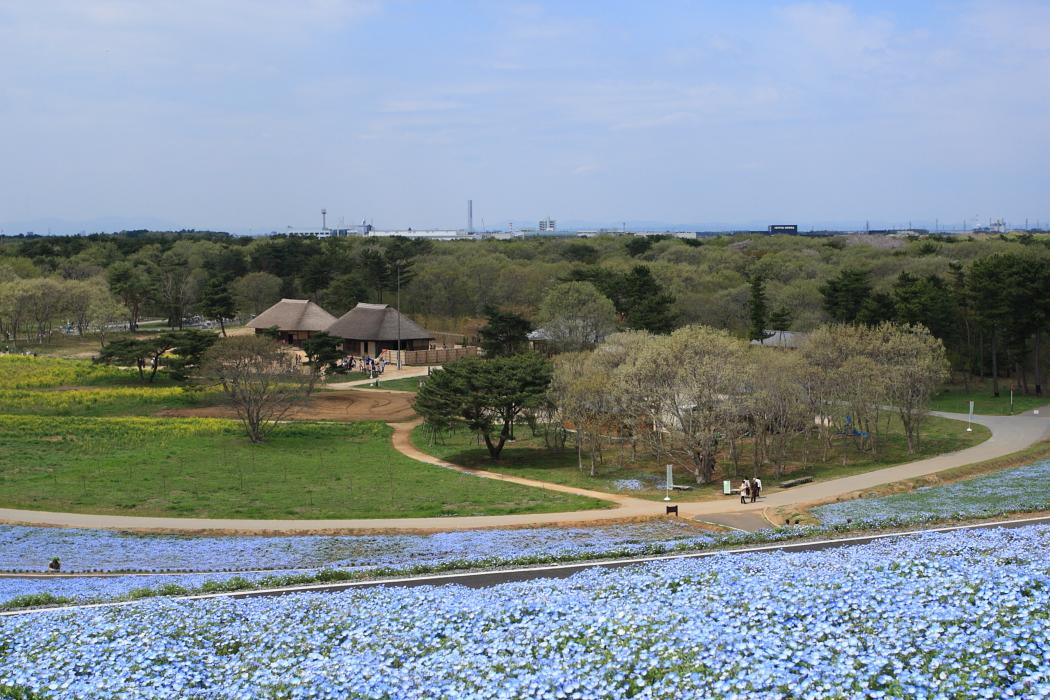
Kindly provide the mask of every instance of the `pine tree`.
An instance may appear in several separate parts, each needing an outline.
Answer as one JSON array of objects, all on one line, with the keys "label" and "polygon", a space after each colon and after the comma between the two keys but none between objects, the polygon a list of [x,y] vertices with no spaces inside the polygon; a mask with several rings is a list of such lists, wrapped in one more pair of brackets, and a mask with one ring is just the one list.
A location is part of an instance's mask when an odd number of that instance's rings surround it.
[{"label": "pine tree", "polygon": [[771,335],[767,331],[769,313],[765,290],[765,281],[762,276],[757,274],[752,277],[750,284],[750,298],[748,303],[750,319],[749,339],[763,341]]}]

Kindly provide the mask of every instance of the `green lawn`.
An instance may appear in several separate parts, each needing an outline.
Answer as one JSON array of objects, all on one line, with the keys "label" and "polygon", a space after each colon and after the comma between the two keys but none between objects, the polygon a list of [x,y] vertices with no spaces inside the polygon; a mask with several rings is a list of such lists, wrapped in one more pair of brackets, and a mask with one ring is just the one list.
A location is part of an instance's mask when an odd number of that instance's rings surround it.
[{"label": "green lawn", "polygon": [[98,418],[0,415],[0,506],[41,510],[156,516],[264,518],[381,518],[549,512],[607,507],[605,502],[464,475],[408,459],[392,449],[389,427],[381,423],[298,423],[282,426],[266,445],[250,446],[236,422],[216,419]]},{"label": "green lawn", "polygon": [[931,400],[931,410],[966,414],[969,410],[968,401],[973,400],[975,404],[974,414],[997,415],[1008,415],[1021,413],[1050,404],[1050,396],[1023,395],[1015,393],[1013,401],[1013,409],[1011,413],[1009,381],[1000,381],[1000,397],[995,397],[992,393],[992,386],[990,381],[972,383],[969,391],[962,385],[947,386]]},{"label": "green lawn", "polygon": [[[657,460],[645,455],[635,462],[631,461],[629,448],[625,451],[622,467],[618,447],[607,447],[604,452],[604,464],[599,464],[595,478],[588,475],[590,462],[587,451],[583,453],[584,471],[578,468],[575,447],[571,437],[563,451],[545,449],[542,436],[534,438],[526,426],[517,426],[516,442],[506,446],[499,462],[491,462],[484,444],[478,445],[476,437],[463,429],[442,437],[440,444],[430,444],[425,427],[420,425],[413,433],[413,442],[419,449],[457,464],[561,484],[601,491],[622,493],[652,499],[664,498],[665,492],[652,486],[663,482],[666,460]],[[818,445],[795,445],[792,452],[794,459],[783,479],[806,475],[819,481],[837,478],[969,447],[990,438],[990,430],[975,424],[972,433],[966,433],[964,422],[931,417],[923,428],[920,451],[909,456],[898,419],[892,417],[880,443],[879,454],[875,456],[857,450],[844,438],[838,439],[829,460],[823,463],[818,461],[821,455]],[[692,485],[694,490],[675,493],[675,500],[702,500],[722,498],[721,479],[728,478],[739,480],[729,459],[723,454],[720,459],[720,470],[713,485],[697,486],[692,476],[681,467],[674,469],[675,483]],[[767,491],[774,490],[781,479],[776,478],[771,468],[765,467],[759,471]],[[628,479],[642,481],[646,488],[639,490],[621,490],[615,482]],[[740,462],[740,475],[751,475],[750,454],[746,447]]]},{"label": "green lawn", "polygon": [[414,393],[418,391],[421,382],[426,380],[426,376],[419,377],[409,377],[387,380],[380,380],[378,387],[371,384],[361,388],[371,389],[405,391]]}]

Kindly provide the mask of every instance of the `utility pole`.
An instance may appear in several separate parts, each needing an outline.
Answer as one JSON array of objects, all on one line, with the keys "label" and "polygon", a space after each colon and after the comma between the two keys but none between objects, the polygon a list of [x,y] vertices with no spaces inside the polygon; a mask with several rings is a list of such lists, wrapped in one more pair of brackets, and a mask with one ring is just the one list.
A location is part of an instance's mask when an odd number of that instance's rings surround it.
[{"label": "utility pole", "polygon": [[401,335],[401,322],[400,299],[400,285],[401,265],[400,260],[397,264],[397,290],[396,295],[397,317],[397,366],[398,370],[402,369]]}]

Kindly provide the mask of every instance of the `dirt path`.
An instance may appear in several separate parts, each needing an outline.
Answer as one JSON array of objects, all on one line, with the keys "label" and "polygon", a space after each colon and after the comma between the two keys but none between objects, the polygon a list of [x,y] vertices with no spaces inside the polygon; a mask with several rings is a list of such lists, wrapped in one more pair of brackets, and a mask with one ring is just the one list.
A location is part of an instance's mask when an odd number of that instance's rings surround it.
[{"label": "dirt path", "polygon": [[[299,420],[361,421],[372,420],[397,423],[414,420],[416,415],[412,407],[414,394],[404,392],[354,389],[348,390],[317,392],[302,406],[292,411],[289,418]],[[170,417],[208,417],[237,418],[231,406],[218,406],[165,410],[156,415]]]}]

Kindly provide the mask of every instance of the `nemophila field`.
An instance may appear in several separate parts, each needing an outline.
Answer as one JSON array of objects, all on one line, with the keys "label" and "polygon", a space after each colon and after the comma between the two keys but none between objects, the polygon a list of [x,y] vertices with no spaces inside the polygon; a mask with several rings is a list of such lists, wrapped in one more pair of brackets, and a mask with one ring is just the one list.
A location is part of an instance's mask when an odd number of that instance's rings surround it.
[{"label": "nemophila field", "polygon": [[392,567],[460,561],[510,560],[524,555],[549,556],[610,552],[646,551],[655,546],[701,545],[715,540],[715,535],[682,522],[655,521],[590,527],[499,529],[422,534],[259,536],[185,536],[124,533],[102,530],[0,526],[0,571],[42,571],[53,556],[60,558],[63,572],[178,571],[206,572],[227,570],[304,568],[325,566],[347,568]]},{"label": "nemophila field", "polygon": [[911,492],[872,498],[855,499],[813,508],[813,513],[826,525],[841,525],[849,521],[866,523],[875,526],[888,523],[902,523],[988,517],[1014,512],[1032,512],[1050,509],[1050,489],[1046,485],[1050,475],[1050,459],[1033,464],[954,483],[917,489]]},{"label": "nemophila field", "polygon": [[379,518],[565,511],[608,506],[602,501],[472,477],[411,460],[392,449],[389,426],[376,422],[350,423],[298,423],[283,425],[263,445],[250,445],[236,421],[198,418],[0,416],[0,506],[70,512],[248,518]]},{"label": "nemophila field", "polygon": [[7,620],[0,630],[0,676],[9,686],[58,696],[410,698],[512,697],[553,698],[697,697],[701,698],[958,697],[1049,697],[1050,689],[1050,527],[1034,526],[1022,529],[970,531],[902,537],[862,546],[807,553],[757,554],[589,571],[564,580],[539,580],[474,590],[455,586],[410,589],[384,588],[334,594],[303,594],[247,600],[147,601],[122,608],[39,614]]}]

